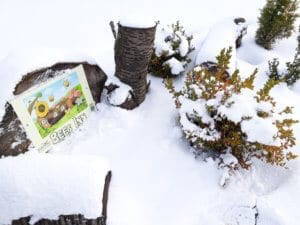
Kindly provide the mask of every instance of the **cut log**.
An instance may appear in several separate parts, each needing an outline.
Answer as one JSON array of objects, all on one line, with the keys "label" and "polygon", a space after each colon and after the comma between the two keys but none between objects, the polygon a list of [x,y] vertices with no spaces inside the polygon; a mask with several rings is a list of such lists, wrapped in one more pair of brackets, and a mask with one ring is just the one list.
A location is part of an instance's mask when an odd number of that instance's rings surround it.
[{"label": "cut log", "polygon": [[117,37],[115,43],[115,64],[116,62],[115,76],[119,78],[122,82],[132,87],[132,97],[127,101],[121,105],[122,108],[131,109],[135,108],[145,100],[147,89],[147,77],[146,79],[149,64],[153,49],[156,27],[156,26],[148,28],[136,28],[123,26],[120,24],[118,24],[118,32]]},{"label": "cut log", "polygon": [[[102,92],[107,76],[100,67],[96,65],[92,65],[85,62],[77,63],[58,63],[52,66],[45,68],[40,69],[29,73],[23,76],[22,80],[17,84],[13,93],[14,95],[18,95],[22,93],[35,85],[39,84],[45,81],[50,78],[52,78],[61,74],[60,72],[67,69],[72,69],[81,64],[82,64],[85,72],[86,76],[93,98],[96,103],[100,102]],[[11,105],[7,102],[5,113],[1,122],[0,123],[0,156],[17,155],[26,152],[31,143],[21,125],[21,123],[18,118]]]}]

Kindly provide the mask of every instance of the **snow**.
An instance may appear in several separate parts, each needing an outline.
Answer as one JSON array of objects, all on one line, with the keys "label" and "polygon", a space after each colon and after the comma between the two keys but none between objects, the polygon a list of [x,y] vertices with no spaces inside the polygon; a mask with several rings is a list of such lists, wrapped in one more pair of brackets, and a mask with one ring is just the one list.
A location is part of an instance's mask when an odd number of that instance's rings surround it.
[{"label": "snow", "polygon": [[107,160],[100,157],[82,155],[74,156],[67,155],[41,154],[34,152],[30,154],[27,154],[16,157],[8,157],[0,160],[0,175],[1,179],[0,186],[0,210],[1,208],[0,218],[1,224],[10,224],[11,220],[32,215],[31,224],[37,221],[41,218],[58,219],[58,215],[83,214],[88,218],[96,218],[100,216],[102,211],[102,199],[105,178],[110,168]]},{"label": "snow", "polygon": [[159,57],[164,54],[164,55],[169,56],[175,53],[173,50],[172,46],[170,41],[166,41],[166,39],[168,39],[173,36],[173,32],[171,27],[169,26],[167,26],[163,27],[160,23],[157,27],[157,31],[155,37],[154,44],[155,54]]},{"label": "snow", "polygon": [[[132,112],[109,106],[104,100],[97,106],[99,110],[93,114],[87,123],[72,138],[56,146],[51,153],[51,157],[65,157],[64,163],[73,162],[71,158],[85,165],[88,160],[83,155],[89,158],[108,158],[113,174],[108,205],[108,225],[154,225],[182,224],[191,225],[223,225],[236,222],[244,225],[253,221],[254,214],[252,208],[257,204],[257,225],[299,225],[300,216],[297,210],[300,201],[299,188],[299,159],[289,163],[289,169],[266,165],[256,160],[251,171],[237,171],[231,178],[227,187],[223,188],[218,185],[223,173],[212,160],[203,161],[193,157],[178,125],[178,116],[171,97],[164,87],[160,79],[151,77],[150,91],[144,103]],[[51,1],[31,1],[1,0],[0,5],[0,25],[1,29],[0,54],[0,110],[3,110],[3,104],[10,99],[14,84],[21,79],[20,75],[29,70],[50,65],[57,61],[75,57],[79,60],[85,59],[86,52],[111,78],[114,72],[113,39],[108,24],[110,20],[118,21],[122,16],[133,14],[137,11],[141,12],[138,18],[142,20],[144,16],[154,16],[165,24],[174,23],[179,18],[186,29],[192,32],[195,38],[195,55],[205,50],[203,44],[208,32],[213,36],[211,26],[225,18],[243,16],[249,23],[248,35],[244,38],[243,45],[236,52],[236,65],[248,75],[258,66],[260,71],[256,80],[257,88],[265,82],[266,78],[264,71],[267,67],[267,61],[276,56],[289,61],[296,46],[295,36],[279,42],[273,51],[267,51],[254,44],[254,37],[258,10],[266,1],[242,1],[235,0],[221,1],[213,0],[209,1],[193,0],[184,3],[172,0],[158,1],[116,0],[104,2],[93,0],[84,2],[79,0]],[[291,90],[284,86],[277,87],[274,95],[283,104],[295,103],[300,97],[299,81]],[[6,220],[15,216],[15,210],[5,211],[8,206],[15,206],[12,200],[3,207],[0,201],[0,217]],[[29,186],[12,186],[13,190],[17,188],[20,193],[27,191],[41,193],[41,188]],[[213,51],[224,47],[223,38],[232,41],[232,36],[223,35],[215,38],[221,45],[211,46]],[[6,179],[7,183],[2,182],[3,174],[1,166],[0,175],[0,186],[7,188],[14,184],[14,179]],[[24,157],[34,157],[27,154],[13,158],[0,159],[1,165],[13,159],[22,161]],[[9,173],[23,173],[22,167],[15,163]],[[36,218],[57,216],[50,209],[42,215],[36,214]],[[44,171],[45,167],[36,166],[31,175]],[[79,194],[74,198],[68,195],[72,201],[85,201]],[[56,185],[47,186],[43,194],[50,192],[45,191],[60,185],[62,181]],[[300,114],[300,109],[297,105],[294,110],[298,119]],[[300,128],[299,123],[296,127],[296,136],[300,137]],[[7,196],[16,197],[10,192],[5,196],[0,192],[1,200]],[[175,86],[181,86],[183,79],[177,79]],[[59,178],[71,170],[66,168],[65,172],[60,171]],[[76,179],[87,180],[81,172]],[[299,151],[300,143],[298,139],[295,150]],[[14,176],[19,180],[26,182],[21,176]],[[75,48],[84,53],[74,53]],[[50,57],[55,48],[56,56]],[[42,205],[31,204],[39,209]],[[29,171],[30,165],[23,168]],[[95,194],[87,191],[86,195]],[[63,163],[57,159],[59,165]],[[97,178],[97,182],[103,181]]]},{"label": "snow", "polygon": [[177,75],[183,72],[184,71],[184,67],[183,67],[182,63],[175,58],[170,58],[172,59],[167,60],[164,64],[168,65],[171,69],[171,73],[174,75]]},{"label": "snow", "polygon": [[[119,22],[121,26],[136,28],[148,28],[156,26],[156,24],[154,18],[148,17],[140,13],[132,13],[128,15],[122,17]],[[138,18],[140,19],[137,19]]]},{"label": "snow", "polygon": [[274,137],[277,133],[277,129],[275,125],[272,123],[273,121],[269,119],[265,119],[257,117],[257,118],[249,120],[243,121],[241,124],[242,131],[246,133],[247,135],[247,140],[251,142],[259,142],[268,145],[274,145]]},{"label": "snow", "polygon": [[111,85],[117,85],[118,87],[112,92],[107,96],[108,102],[113,105],[116,106],[120,105],[126,101],[126,99],[131,98],[130,91],[132,91],[132,88],[124,83],[123,83],[117,78],[113,76],[112,77],[111,76],[107,82],[107,85],[113,84]]},{"label": "snow", "polygon": [[181,42],[179,48],[180,55],[183,57],[187,55],[189,50],[188,40],[182,37],[181,40]]},{"label": "snow", "polygon": [[216,56],[220,53],[223,48],[227,49],[231,47],[232,49],[232,55],[229,66],[229,72],[231,73],[237,68],[236,55],[236,51],[235,42],[237,38],[240,33],[241,29],[245,27],[244,23],[237,25],[234,22],[234,18],[230,18],[226,19],[223,19],[219,22],[212,26],[201,47],[198,54],[196,61],[196,65],[200,65],[201,63],[208,62],[216,62]]},{"label": "snow", "polygon": [[[226,101],[226,102],[227,104],[221,105],[218,109],[218,111],[221,115],[225,116],[232,121],[236,123],[237,123],[241,122],[243,118],[248,117],[252,117],[252,118],[256,116],[256,107],[257,103],[255,99],[255,91],[254,94],[252,90],[245,89],[239,94],[235,94]],[[231,103],[231,102],[235,102],[229,107],[226,105]]]}]

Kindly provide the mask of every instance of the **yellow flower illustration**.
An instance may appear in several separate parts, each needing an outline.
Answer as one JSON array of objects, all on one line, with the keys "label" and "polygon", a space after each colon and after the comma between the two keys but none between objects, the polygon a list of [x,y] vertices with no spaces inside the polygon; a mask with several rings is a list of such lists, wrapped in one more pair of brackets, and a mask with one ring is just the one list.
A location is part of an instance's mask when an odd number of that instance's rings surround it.
[{"label": "yellow flower illustration", "polygon": [[49,111],[49,107],[47,103],[48,102],[42,101],[37,101],[35,105],[35,109],[37,116],[42,118],[46,116],[47,115]]}]

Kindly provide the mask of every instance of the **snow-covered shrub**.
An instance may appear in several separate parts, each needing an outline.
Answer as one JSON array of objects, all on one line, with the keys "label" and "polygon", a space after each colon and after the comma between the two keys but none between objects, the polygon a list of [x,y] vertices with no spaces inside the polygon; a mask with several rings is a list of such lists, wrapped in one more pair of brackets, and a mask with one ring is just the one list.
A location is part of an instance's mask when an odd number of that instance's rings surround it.
[{"label": "snow-covered shrub", "polygon": [[269,61],[269,67],[268,76],[273,79],[285,81],[289,86],[293,85],[296,81],[300,79],[300,34],[298,37],[298,46],[296,50],[296,53],[292,62],[287,62],[286,64],[286,68],[283,72],[279,72],[279,69],[278,69],[280,62],[275,58],[271,61]]},{"label": "snow-covered shrub", "polygon": [[282,78],[280,73],[278,69],[278,67],[280,63],[277,58],[272,59],[274,60],[268,62],[269,66],[269,69],[268,74],[269,78],[273,79],[278,80]]},{"label": "snow-covered shrub", "polygon": [[156,34],[154,45],[154,50],[150,62],[148,69],[148,72],[160,77],[164,77],[175,76],[183,73],[186,67],[191,60],[188,55],[195,49],[191,46],[191,41],[193,37],[186,34],[184,28],[180,24],[178,20],[177,23],[166,27],[158,28]]},{"label": "snow-covered shrub", "polygon": [[299,14],[296,13],[298,6],[298,0],[267,0],[267,2],[263,9],[261,10],[261,14],[259,18],[259,27],[256,33],[256,43],[260,45],[266,49],[271,49],[273,45],[277,40],[290,37],[294,28],[294,23]]},{"label": "snow-covered shrub", "polygon": [[[298,45],[296,50],[296,54],[295,54],[293,62],[288,62],[287,65],[287,71],[285,77],[285,81],[286,81],[288,85],[293,85],[296,81],[300,79],[300,33],[298,36]],[[299,28],[299,33],[300,31],[300,26]]]},{"label": "snow-covered shrub", "polygon": [[194,148],[199,152],[211,152],[217,155],[221,158],[222,154],[231,154],[238,160],[238,164],[244,168],[249,168],[251,164],[251,157],[257,157],[269,163],[284,166],[286,161],[296,157],[288,149],[295,145],[295,138],[293,134],[292,125],[298,121],[289,118],[288,114],[292,113],[292,107],[288,107],[283,111],[278,108],[275,101],[269,94],[270,90],[280,82],[273,79],[267,81],[262,89],[256,91],[253,84],[257,70],[247,78],[242,80],[237,69],[231,75],[227,72],[231,54],[231,49],[227,50],[223,49],[217,59],[218,70],[211,71],[204,67],[198,66],[188,73],[183,87],[180,91],[176,91],[174,87],[171,79],[166,79],[165,84],[167,88],[173,96],[180,115],[180,123],[185,136]]}]

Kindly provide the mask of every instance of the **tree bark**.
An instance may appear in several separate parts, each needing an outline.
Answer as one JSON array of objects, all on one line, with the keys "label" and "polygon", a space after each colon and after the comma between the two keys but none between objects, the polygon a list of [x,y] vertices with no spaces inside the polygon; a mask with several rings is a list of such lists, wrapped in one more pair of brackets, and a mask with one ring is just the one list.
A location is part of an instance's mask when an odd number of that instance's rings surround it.
[{"label": "tree bark", "polygon": [[120,24],[118,24],[118,32],[115,43],[115,64],[116,62],[115,76],[119,78],[122,82],[132,87],[132,98],[127,100],[126,102],[121,105],[122,108],[131,109],[135,108],[145,100],[146,93],[148,88],[147,85],[147,79],[146,79],[148,67],[152,53],[153,49],[156,27],[156,26],[148,28],[136,28],[123,26]]}]

